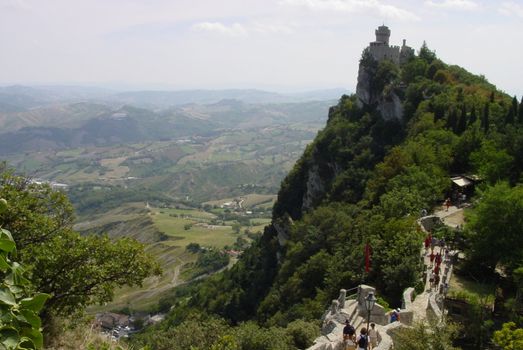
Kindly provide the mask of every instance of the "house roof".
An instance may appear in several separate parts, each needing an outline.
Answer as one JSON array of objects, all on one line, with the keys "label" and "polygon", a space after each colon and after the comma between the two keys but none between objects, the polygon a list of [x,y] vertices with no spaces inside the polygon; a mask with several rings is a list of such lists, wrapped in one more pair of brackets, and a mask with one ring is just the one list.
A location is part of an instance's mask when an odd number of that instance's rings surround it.
[{"label": "house roof", "polygon": [[452,177],[451,179],[453,183],[460,187],[466,187],[472,185],[472,181],[464,177],[460,176],[456,177]]}]

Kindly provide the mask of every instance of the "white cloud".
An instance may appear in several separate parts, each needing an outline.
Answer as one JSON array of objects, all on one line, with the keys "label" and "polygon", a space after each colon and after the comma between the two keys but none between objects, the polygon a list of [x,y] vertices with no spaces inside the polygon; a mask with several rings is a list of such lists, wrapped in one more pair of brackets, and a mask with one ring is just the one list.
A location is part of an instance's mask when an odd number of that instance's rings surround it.
[{"label": "white cloud", "polygon": [[327,10],[350,13],[364,13],[372,15],[376,15],[382,18],[390,18],[402,20],[414,20],[416,21],[420,19],[415,13],[393,5],[385,4],[378,0],[282,0],[281,3],[290,5],[303,6],[315,10]]},{"label": "white cloud", "polygon": [[475,10],[479,8],[479,6],[476,2],[469,0],[446,0],[437,2],[430,0],[426,1],[425,0],[425,4],[432,7],[442,8],[446,9],[467,10]]},{"label": "white cloud", "polygon": [[508,16],[513,15],[523,18],[523,6],[517,3],[513,2],[504,2],[498,10],[501,13]]},{"label": "white cloud", "polygon": [[242,24],[238,23],[234,23],[230,25],[228,25],[218,22],[201,22],[192,26],[192,28],[201,31],[212,32],[224,35],[235,37],[244,37],[248,36],[248,32],[246,28]]}]

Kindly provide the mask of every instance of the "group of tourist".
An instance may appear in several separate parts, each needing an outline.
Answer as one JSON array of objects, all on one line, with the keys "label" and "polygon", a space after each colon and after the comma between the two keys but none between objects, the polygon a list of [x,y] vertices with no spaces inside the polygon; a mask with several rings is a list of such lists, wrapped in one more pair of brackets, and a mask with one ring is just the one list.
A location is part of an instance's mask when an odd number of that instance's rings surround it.
[{"label": "group of tourist", "polygon": [[368,331],[366,327],[362,327],[358,336],[356,336],[356,331],[354,327],[350,324],[349,320],[346,320],[346,325],[343,330],[343,338],[345,350],[370,350],[378,346],[378,345],[381,340],[381,336],[378,330],[376,330],[374,323],[371,323]]},{"label": "group of tourist", "polygon": [[[428,255],[430,260],[430,264],[428,267],[431,272],[429,277],[430,289],[438,288],[440,281],[440,274],[441,264],[443,260],[443,253],[446,259],[449,252],[444,239],[439,240],[432,236],[430,231],[426,238],[424,243],[425,247],[426,255]],[[439,251],[435,253],[435,249],[436,245],[440,247]],[[430,246],[430,254],[427,252]]]}]

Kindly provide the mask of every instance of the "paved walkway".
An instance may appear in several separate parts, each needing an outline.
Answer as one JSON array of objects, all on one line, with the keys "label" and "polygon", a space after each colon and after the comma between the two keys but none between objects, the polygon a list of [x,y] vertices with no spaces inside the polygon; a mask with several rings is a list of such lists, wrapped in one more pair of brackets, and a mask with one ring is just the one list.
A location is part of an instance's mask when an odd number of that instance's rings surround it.
[{"label": "paved walkway", "polygon": [[444,224],[453,228],[463,225],[464,221],[464,211],[463,207],[459,208],[455,206],[450,206],[447,212],[442,206],[439,210],[434,212],[434,215],[440,217]]},{"label": "paved walkway", "polygon": [[[418,295],[412,303],[412,309],[414,316],[414,321],[420,321],[426,319],[427,315],[427,307],[431,296],[438,292],[438,287],[431,289],[429,279],[434,265],[430,261],[430,248],[427,254],[425,254],[424,246],[422,246],[422,253],[424,256],[424,263],[427,273],[426,275],[424,292]],[[438,216],[443,222],[446,225],[454,228],[464,224],[463,208],[459,208],[455,206],[450,206],[448,210],[443,207],[433,213]],[[440,275],[443,276],[443,272],[447,265],[447,260],[443,258],[440,267]],[[442,253],[442,258],[444,254],[439,246],[434,249],[434,255],[438,252]],[[439,282],[443,284],[443,281]]]}]

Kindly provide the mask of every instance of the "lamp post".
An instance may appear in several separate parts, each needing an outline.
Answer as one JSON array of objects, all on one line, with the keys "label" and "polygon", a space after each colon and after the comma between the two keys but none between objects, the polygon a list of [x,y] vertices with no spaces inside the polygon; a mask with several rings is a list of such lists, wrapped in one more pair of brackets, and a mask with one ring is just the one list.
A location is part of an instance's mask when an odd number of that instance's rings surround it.
[{"label": "lamp post", "polygon": [[375,297],[373,292],[369,292],[365,299],[365,307],[367,311],[367,338],[368,336],[369,327],[371,312],[377,300]]}]

